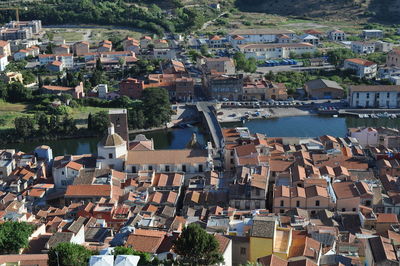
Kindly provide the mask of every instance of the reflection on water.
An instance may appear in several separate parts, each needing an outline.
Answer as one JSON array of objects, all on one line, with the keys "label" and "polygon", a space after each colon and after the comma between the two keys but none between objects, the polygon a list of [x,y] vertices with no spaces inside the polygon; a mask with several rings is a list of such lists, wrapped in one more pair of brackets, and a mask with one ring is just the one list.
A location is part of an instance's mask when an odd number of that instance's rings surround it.
[{"label": "reflection on water", "polygon": [[[93,137],[95,138],[83,138],[47,141],[37,141],[22,143],[12,143],[8,145],[1,145],[0,148],[10,148],[26,152],[30,152],[39,145],[49,145],[53,150],[53,156],[72,154],[74,155],[94,153],[97,153],[97,144],[101,138]],[[205,146],[205,140],[203,135],[197,127],[191,127],[193,128],[177,129],[172,129],[149,132],[143,134],[149,139],[153,138],[156,149],[179,149],[184,148],[191,138],[193,133],[196,133],[198,142],[203,146]],[[129,139],[133,140],[136,135],[131,135]]]}]

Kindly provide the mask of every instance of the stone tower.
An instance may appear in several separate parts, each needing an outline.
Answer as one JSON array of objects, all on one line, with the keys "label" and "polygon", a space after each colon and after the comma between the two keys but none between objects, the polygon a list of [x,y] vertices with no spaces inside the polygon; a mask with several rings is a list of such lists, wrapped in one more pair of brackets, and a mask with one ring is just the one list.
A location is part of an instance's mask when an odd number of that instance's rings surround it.
[{"label": "stone tower", "polygon": [[122,137],[123,140],[126,141],[127,146],[127,150],[129,146],[129,131],[128,127],[127,110],[125,109],[111,109],[113,110],[109,110],[109,120],[114,126],[115,133]]}]

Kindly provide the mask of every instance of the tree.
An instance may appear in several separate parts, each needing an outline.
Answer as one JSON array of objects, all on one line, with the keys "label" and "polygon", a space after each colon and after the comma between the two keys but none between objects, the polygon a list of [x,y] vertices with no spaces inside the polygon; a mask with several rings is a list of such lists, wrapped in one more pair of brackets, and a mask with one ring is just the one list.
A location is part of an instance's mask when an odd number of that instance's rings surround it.
[{"label": "tree", "polygon": [[109,120],[107,112],[103,111],[91,115],[90,125],[88,125],[88,130],[89,128],[93,131],[95,131],[100,135],[104,134],[108,126]]},{"label": "tree", "polygon": [[22,102],[27,100],[31,98],[32,94],[32,91],[24,86],[24,85],[18,82],[14,82],[8,85],[7,93],[8,95],[7,100],[14,103],[17,102]]},{"label": "tree", "polygon": [[15,118],[14,123],[15,129],[17,134],[22,137],[25,138],[30,136],[33,135],[34,129],[34,124],[35,126],[34,119],[31,117],[27,116],[25,117],[19,117]]},{"label": "tree", "polygon": [[146,127],[157,127],[162,125],[170,121],[171,115],[172,114],[170,105],[168,92],[164,88],[152,87],[153,88],[148,88],[143,91],[142,95],[143,109],[143,113],[145,113],[147,118],[146,123]]},{"label": "tree", "polygon": [[89,260],[92,254],[91,251],[80,245],[72,243],[65,242],[59,244],[55,247],[50,249],[48,254],[49,258],[48,262],[49,266],[67,266],[84,265],[88,265]]},{"label": "tree", "polygon": [[241,71],[253,73],[256,72],[257,67],[257,63],[255,58],[251,58],[247,59],[243,53],[239,52],[237,52],[234,56],[235,63],[238,70],[243,70]]},{"label": "tree", "polygon": [[34,226],[30,224],[23,222],[18,222],[6,221],[0,225],[0,254],[19,254],[20,250],[24,248],[28,247],[29,242],[29,238],[34,230]]},{"label": "tree", "polygon": [[191,265],[212,265],[225,262],[224,261],[222,256],[219,252],[219,243],[213,235],[209,234],[197,224],[193,223],[184,229],[178,239],[174,242],[175,246],[174,248],[176,253],[181,256],[180,260],[184,263],[188,263]]},{"label": "tree", "polygon": [[135,255],[140,256],[140,261],[139,259],[138,265],[150,265],[154,263],[150,254],[149,253],[137,251],[128,247],[118,246],[114,248],[113,253],[114,256],[123,255]]},{"label": "tree", "polygon": [[356,55],[349,49],[341,48],[339,49],[331,50],[327,52],[328,57],[328,61],[332,64],[336,66],[338,66],[342,65],[344,60],[347,59],[356,57]]}]

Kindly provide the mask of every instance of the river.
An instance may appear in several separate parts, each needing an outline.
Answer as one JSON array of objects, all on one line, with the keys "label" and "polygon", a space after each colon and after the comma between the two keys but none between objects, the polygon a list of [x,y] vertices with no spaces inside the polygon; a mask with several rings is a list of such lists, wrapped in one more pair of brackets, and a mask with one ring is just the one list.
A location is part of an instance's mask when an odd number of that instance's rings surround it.
[{"label": "river", "polygon": [[380,119],[361,119],[357,117],[339,117],[335,118],[331,116],[321,116],[313,115],[311,116],[301,116],[285,117],[273,119],[268,119],[252,120],[248,121],[243,124],[239,122],[235,123],[226,123],[222,124],[222,127],[233,127],[244,126],[249,128],[250,132],[255,133],[262,133],[272,137],[315,137],[325,135],[329,135],[341,137],[345,136],[347,132],[347,128],[368,126],[375,127],[383,126],[388,127],[400,128],[400,119],[378,118]]},{"label": "river", "polygon": [[[0,148],[9,148],[27,152],[33,151],[36,147],[44,144],[50,146],[53,151],[53,156],[72,154],[76,155],[93,153],[97,153],[97,145],[101,138],[94,137],[92,138],[86,138],[66,139],[50,141],[36,141],[24,143],[12,143],[8,145],[1,145]],[[159,130],[150,132],[143,134],[149,139],[153,138],[155,147],[157,149],[180,149],[184,148],[191,138],[193,133],[196,133],[198,142],[205,147],[206,141],[204,135],[197,126],[192,128]],[[129,136],[132,141],[135,137],[135,133]]]},{"label": "river", "polygon": [[[400,119],[388,119],[384,118],[374,119],[362,119],[355,117],[342,117],[334,118],[330,116],[319,116],[313,115],[311,116],[299,116],[260,120],[251,120],[244,123],[225,123],[220,126],[225,127],[232,127],[245,126],[249,128],[252,133],[263,133],[271,137],[315,137],[327,134],[342,137],[346,135],[347,128],[367,126],[376,127],[380,126],[400,128]],[[48,145],[53,149],[53,156],[69,154],[85,154],[97,152],[97,144],[101,138],[79,138],[77,139],[71,139],[51,141],[20,143],[15,143],[1,146],[0,148],[11,148],[27,152],[31,152],[36,147],[43,144]],[[184,148],[191,138],[193,133],[196,133],[198,141],[204,147],[206,143],[204,131],[202,133],[199,127],[191,127],[193,128],[161,130],[145,133],[147,138],[153,138],[156,149],[180,149]],[[136,135],[131,135],[129,139],[133,140]]]}]

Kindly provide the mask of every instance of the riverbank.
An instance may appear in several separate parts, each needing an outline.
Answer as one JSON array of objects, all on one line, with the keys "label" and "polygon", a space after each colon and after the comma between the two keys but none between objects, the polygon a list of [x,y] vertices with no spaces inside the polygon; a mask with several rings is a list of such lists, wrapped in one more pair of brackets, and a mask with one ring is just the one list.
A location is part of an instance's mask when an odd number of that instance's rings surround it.
[{"label": "riverbank", "polygon": [[251,108],[224,108],[219,111],[217,117],[219,122],[222,123],[236,122],[240,122],[242,117],[247,116],[246,120],[249,120],[265,118],[276,118],[298,116],[304,116],[313,115],[316,113],[311,109],[301,109],[294,107],[290,107],[286,108],[261,108],[257,109]]}]

